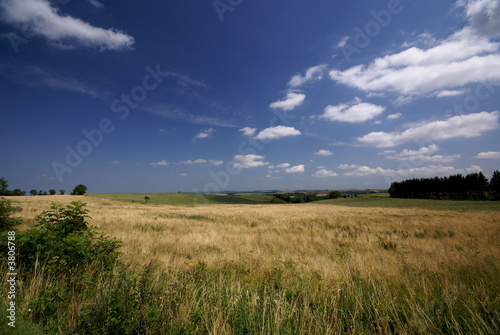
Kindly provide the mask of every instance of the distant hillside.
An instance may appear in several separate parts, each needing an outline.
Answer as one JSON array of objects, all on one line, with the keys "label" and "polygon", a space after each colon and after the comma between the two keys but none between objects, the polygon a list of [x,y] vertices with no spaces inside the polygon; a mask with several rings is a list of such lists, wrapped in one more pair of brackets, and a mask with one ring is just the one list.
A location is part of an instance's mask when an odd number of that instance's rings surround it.
[{"label": "distant hillside", "polygon": [[247,194],[249,195],[209,195],[189,193],[131,193],[127,194],[88,194],[88,196],[115,200],[142,203],[146,203],[145,197],[149,198],[147,202],[150,204],[156,204],[182,206],[192,206],[214,204],[259,204],[270,203],[273,198],[271,195]]}]

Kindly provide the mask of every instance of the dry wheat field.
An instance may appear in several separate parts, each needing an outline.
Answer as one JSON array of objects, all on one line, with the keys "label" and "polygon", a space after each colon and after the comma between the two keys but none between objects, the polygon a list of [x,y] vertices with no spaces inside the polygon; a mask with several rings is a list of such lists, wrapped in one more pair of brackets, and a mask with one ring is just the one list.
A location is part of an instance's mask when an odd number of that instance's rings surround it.
[{"label": "dry wheat field", "polygon": [[415,209],[342,207],[333,205],[305,204],[211,205],[192,207],[142,204],[79,196],[58,196],[12,198],[12,205],[23,209],[14,215],[23,219],[21,231],[33,225],[37,216],[54,201],[66,204],[77,199],[87,203],[91,225],[122,241],[121,260],[126,266],[137,269],[153,268],[153,286],[157,289],[154,303],[163,306],[160,315],[166,319],[161,332],[168,333],[246,334],[260,333],[401,334],[491,334],[499,331],[500,323],[500,212],[476,211],[442,211]]}]

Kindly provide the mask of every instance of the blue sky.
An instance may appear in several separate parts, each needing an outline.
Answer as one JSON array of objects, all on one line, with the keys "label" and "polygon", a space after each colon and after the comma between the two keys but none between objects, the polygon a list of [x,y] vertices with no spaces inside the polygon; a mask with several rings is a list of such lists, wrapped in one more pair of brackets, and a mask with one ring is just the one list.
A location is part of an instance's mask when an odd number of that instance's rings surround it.
[{"label": "blue sky", "polygon": [[354,2],[281,0],[271,1],[228,0],[206,1],[158,1],[132,2],[89,0],[1,0],[0,5],[0,176],[7,178],[11,189],[70,189],[83,182],[91,192],[215,192],[225,190],[389,188],[391,181],[483,171],[487,177],[500,167],[500,0],[448,1],[358,1]]}]

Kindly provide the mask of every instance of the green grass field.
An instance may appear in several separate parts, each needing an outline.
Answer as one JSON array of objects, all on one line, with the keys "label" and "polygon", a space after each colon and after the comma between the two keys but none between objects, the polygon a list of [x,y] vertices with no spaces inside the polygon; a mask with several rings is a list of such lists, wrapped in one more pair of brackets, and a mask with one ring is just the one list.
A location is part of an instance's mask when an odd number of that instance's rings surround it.
[{"label": "green grass field", "polygon": [[[317,204],[357,207],[405,208],[413,208],[433,210],[476,211],[500,211],[500,201],[469,201],[447,200],[409,199],[398,199],[380,195],[371,196],[359,196],[355,198],[343,198],[317,201]],[[88,196],[107,199],[140,203],[145,203],[145,196],[150,197],[149,204],[183,206],[192,206],[218,204],[258,204],[275,203],[280,203],[273,200],[273,197],[269,195],[253,194],[231,195],[208,195],[184,193],[139,193],[135,194],[89,194]]]},{"label": "green grass field", "polygon": [[89,194],[88,196],[107,199],[132,202],[141,203],[145,203],[145,196],[149,197],[148,203],[151,204],[165,205],[184,206],[192,206],[214,204],[257,204],[270,203],[273,197],[266,195],[253,194],[232,196],[226,195],[209,195],[185,193],[136,193],[132,194]]}]

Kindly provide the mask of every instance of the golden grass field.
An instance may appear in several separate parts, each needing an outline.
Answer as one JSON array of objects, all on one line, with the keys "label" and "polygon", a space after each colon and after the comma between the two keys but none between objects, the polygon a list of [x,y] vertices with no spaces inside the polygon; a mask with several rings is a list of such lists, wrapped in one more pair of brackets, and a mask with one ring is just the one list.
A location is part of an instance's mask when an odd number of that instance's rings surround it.
[{"label": "golden grass field", "polygon": [[[66,204],[79,199],[87,204],[91,224],[122,241],[122,261],[132,266],[145,266],[152,260],[157,260],[161,270],[191,271],[201,264],[210,269],[243,268],[241,279],[209,283],[201,290],[214,291],[229,290],[233,296],[244,296],[243,290],[252,291],[249,304],[258,304],[259,280],[266,281],[276,269],[280,268],[280,287],[275,286],[278,298],[286,300],[286,292],[305,286],[311,301],[315,299],[334,304],[346,294],[351,295],[353,310],[349,317],[354,320],[369,309],[375,318],[380,313],[388,325],[381,333],[388,334],[392,331],[402,333],[440,333],[438,329],[452,329],[458,333],[498,331],[499,300],[500,212],[478,211],[443,211],[416,209],[376,208],[361,208],[309,203],[304,204],[211,205],[190,207],[133,203],[83,196],[57,196],[11,197],[12,205],[23,208],[13,216],[23,218],[22,230],[32,226],[36,215],[49,208],[52,201]],[[309,322],[300,323],[299,333],[305,331],[316,332],[320,324],[332,324],[331,328],[320,328],[327,333],[358,333],[337,324],[328,315],[317,312],[323,320],[314,315]],[[466,301],[471,317],[465,330],[461,320],[454,320],[453,311],[439,319],[441,310],[458,307],[457,296]],[[211,312],[214,319],[207,328],[207,333],[234,333],[223,313]],[[179,317],[189,317],[197,305],[200,292],[190,298],[186,297]],[[294,293],[287,301],[291,304],[289,313],[305,313],[293,309],[304,308]],[[212,297],[197,307],[209,309],[217,305],[217,298]],[[273,332],[274,326],[264,323],[259,333]],[[403,316],[397,311],[404,306],[407,310]],[[363,290],[369,290],[374,298],[368,298]],[[385,307],[378,305],[382,299]]]},{"label": "golden grass field", "polygon": [[[244,259],[257,266],[271,266],[276,259],[289,260],[320,272],[327,277],[339,279],[355,271],[365,278],[374,277],[382,278],[397,277],[405,266],[422,270],[439,271],[443,264],[451,267],[478,258],[492,257],[500,259],[500,212],[486,212],[427,211],[419,209],[360,208],[318,205],[314,204],[214,205],[193,207],[161,206],[103,200],[89,197],[53,196],[13,198],[13,205],[22,207],[23,211],[14,215],[23,218],[26,226],[54,201],[67,204],[71,201],[80,200],[86,202],[90,217],[90,224],[123,241],[124,260],[143,260],[157,259],[174,266],[202,260],[211,265],[229,261],[236,262]],[[395,250],[384,248],[383,242],[394,242]]]}]

